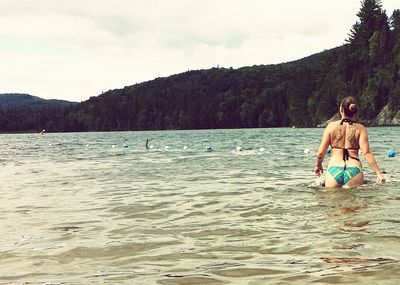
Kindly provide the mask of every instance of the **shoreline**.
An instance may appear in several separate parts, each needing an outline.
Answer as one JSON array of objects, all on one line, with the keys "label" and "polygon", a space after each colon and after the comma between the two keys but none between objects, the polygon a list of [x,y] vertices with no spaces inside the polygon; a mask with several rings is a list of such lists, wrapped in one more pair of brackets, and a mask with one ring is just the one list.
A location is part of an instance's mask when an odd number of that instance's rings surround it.
[{"label": "shoreline", "polygon": [[[50,134],[73,133],[104,133],[111,132],[109,133],[128,132],[146,132],[179,131],[177,132],[184,131],[208,131],[239,130],[257,130],[280,129],[323,129],[328,125],[321,124],[313,127],[289,127],[291,126],[283,127],[259,128],[221,128],[199,129],[165,129],[143,130],[114,130],[92,131],[47,131],[42,135]],[[7,135],[30,134],[34,134],[41,135],[41,132],[29,131],[5,132],[0,131],[0,135]],[[395,128],[400,127],[400,124],[392,125],[382,125],[368,124],[361,122],[365,127],[370,128]]]}]

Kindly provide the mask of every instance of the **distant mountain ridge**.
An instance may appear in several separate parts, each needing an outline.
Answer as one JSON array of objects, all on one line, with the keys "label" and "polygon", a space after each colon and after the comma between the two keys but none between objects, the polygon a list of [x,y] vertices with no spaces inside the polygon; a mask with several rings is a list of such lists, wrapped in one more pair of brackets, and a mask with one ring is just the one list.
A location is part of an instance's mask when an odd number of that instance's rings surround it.
[{"label": "distant mountain ridge", "polygon": [[45,99],[35,96],[27,94],[21,93],[5,93],[0,95],[0,110],[8,110],[15,109],[13,110],[26,109],[30,109],[34,110],[41,109],[47,107],[64,107],[74,105],[78,103],[64,100],[50,99]]}]

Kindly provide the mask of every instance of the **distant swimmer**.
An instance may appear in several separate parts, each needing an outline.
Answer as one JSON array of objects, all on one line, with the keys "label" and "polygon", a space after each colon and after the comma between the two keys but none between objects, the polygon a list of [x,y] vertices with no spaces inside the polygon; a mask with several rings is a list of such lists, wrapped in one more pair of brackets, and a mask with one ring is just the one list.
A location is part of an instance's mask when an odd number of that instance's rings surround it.
[{"label": "distant swimmer", "polygon": [[146,149],[148,150],[150,148],[148,144],[149,142],[148,138],[146,141]]},{"label": "distant swimmer", "polygon": [[43,129],[40,133],[42,136],[45,132],[45,129]]},{"label": "distant swimmer", "polygon": [[345,97],[342,101],[339,108],[339,112],[341,116],[341,120],[329,124],[325,129],[317,155],[317,164],[315,170],[315,175],[320,176],[323,172],[323,168],[322,163],[325,157],[328,147],[331,146],[331,157],[328,166],[328,173],[325,180],[325,187],[359,186],[364,183],[364,176],[362,166],[359,157],[359,150],[362,150],[363,156],[372,169],[376,174],[379,182],[384,183],[386,179],[380,170],[369,145],[367,132],[366,128],[362,125],[353,121],[354,117],[357,112],[357,105],[356,100],[352,97]]}]

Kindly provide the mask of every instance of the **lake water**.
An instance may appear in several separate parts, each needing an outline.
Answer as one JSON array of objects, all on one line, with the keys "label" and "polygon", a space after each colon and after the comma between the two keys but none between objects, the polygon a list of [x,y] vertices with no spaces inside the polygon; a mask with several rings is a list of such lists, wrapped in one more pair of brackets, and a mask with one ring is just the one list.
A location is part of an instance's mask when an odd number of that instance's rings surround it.
[{"label": "lake water", "polygon": [[[399,149],[400,128],[371,128],[369,132],[370,142],[380,167],[388,173],[390,183],[377,185],[375,175],[362,159],[368,184],[353,189],[327,190],[320,187],[314,175],[315,155],[323,129],[263,129],[97,133],[27,134],[0,135],[0,274],[0,284],[281,284],[396,284],[400,278],[400,158],[386,158],[388,149]],[[145,150],[146,138],[154,148]],[[210,145],[214,152],[205,151]],[[240,145],[243,151],[234,151]]]}]

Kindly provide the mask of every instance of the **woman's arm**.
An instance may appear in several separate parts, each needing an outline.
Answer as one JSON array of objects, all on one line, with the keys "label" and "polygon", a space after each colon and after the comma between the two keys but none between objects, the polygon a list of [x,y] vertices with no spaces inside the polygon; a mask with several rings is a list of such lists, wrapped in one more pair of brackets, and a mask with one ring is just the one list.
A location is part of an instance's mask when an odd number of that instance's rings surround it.
[{"label": "woman's arm", "polygon": [[364,126],[362,126],[360,133],[360,138],[359,143],[363,156],[372,169],[376,174],[380,183],[384,183],[386,179],[385,178],[383,174],[381,172],[373,154],[370,148],[368,138],[367,132]]},{"label": "woman's arm", "polygon": [[325,157],[326,153],[326,151],[330,143],[330,129],[331,129],[330,125],[328,125],[325,130],[318,150],[316,155],[317,157],[317,162],[315,170],[315,174],[318,176],[320,176],[323,172],[323,168],[322,163]]}]

